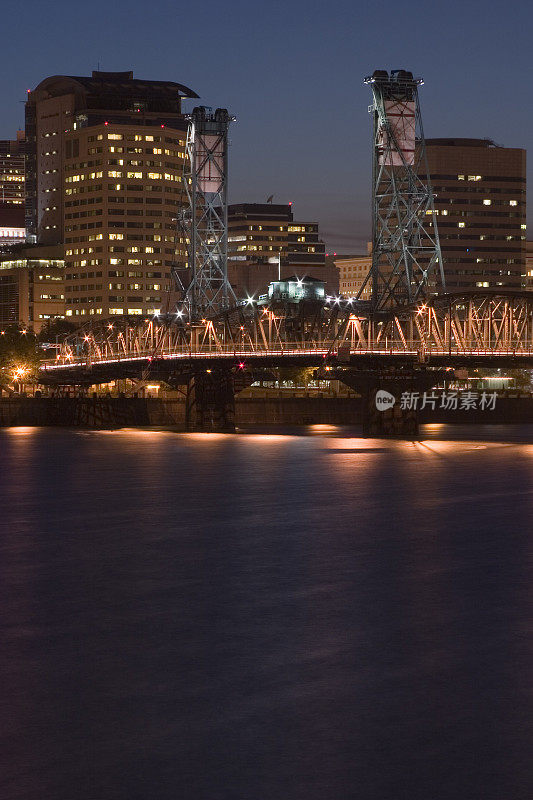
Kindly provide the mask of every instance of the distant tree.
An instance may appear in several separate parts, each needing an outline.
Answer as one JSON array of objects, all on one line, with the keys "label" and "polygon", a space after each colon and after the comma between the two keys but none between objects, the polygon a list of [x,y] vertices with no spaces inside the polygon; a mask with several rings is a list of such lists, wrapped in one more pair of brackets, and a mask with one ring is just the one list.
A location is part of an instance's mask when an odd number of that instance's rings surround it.
[{"label": "distant tree", "polygon": [[57,337],[60,339],[76,330],[76,325],[68,320],[64,319],[50,319],[42,327],[40,332],[37,337],[39,342],[49,342],[54,343]]},{"label": "distant tree", "polygon": [[514,383],[517,389],[530,392],[532,391],[532,381],[533,373],[529,370],[520,369],[518,370],[509,370],[508,375],[514,379]]},{"label": "distant tree", "polygon": [[278,378],[279,382],[286,382],[291,383],[295,386],[303,386],[307,387],[313,376],[314,368],[286,367],[278,368]]},{"label": "distant tree", "polygon": [[0,331],[0,383],[9,384],[17,380],[17,376],[24,382],[30,383],[36,375],[39,364],[39,357],[37,347],[37,338],[31,330],[22,328],[17,325],[5,326]]}]

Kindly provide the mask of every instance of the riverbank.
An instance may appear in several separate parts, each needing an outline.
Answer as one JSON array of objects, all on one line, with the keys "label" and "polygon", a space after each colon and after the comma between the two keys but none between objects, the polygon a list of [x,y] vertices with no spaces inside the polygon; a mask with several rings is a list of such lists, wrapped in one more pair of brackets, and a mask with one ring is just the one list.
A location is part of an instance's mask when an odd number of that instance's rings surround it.
[{"label": "riverbank", "polygon": [[[101,397],[102,396],[73,398],[31,397],[0,398],[0,427],[23,426],[55,426],[101,428],[165,426],[183,430],[186,425],[186,408],[184,398]],[[363,425],[365,408],[362,397],[294,396],[235,397],[235,423],[236,427],[252,425]],[[427,408],[419,412],[419,424],[525,424],[533,422],[533,396],[500,396],[494,409],[447,410]]]}]

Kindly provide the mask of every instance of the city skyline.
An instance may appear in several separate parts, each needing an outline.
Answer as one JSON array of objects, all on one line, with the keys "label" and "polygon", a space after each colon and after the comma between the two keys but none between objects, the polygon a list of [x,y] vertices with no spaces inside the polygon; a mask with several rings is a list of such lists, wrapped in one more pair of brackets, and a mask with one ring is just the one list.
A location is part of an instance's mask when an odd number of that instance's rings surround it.
[{"label": "city skyline", "polygon": [[[278,3],[269,4],[268,11],[239,2],[227,4],[225,15],[211,1],[198,8],[177,9],[167,1],[151,7],[148,31],[146,8],[138,2],[128,3],[128,26],[122,25],[124,6],[120,3],[111,9],[97,1],[93,21],[82,20],[81,11],[60,2],[45,11],[32,1],[27,8],[36,23],[23,31],[14,9],[6,10],[6,28],[14,31],[2,54],[10,79],[5,85],[0,113],[0,137],[13,139],[17,128],[23,127],[23,103],[26,91],[50,74],[89,74],[91,69],[133,70],[136,78],[181,81],[199,93],[201,104],[226,107],[238,118],[231,132],[230,169],[230,202],[264,202],[271,194],[278,203],[293,202],[297,217],[318,220],[328,251],[364,253],[370,233],[370,120],[366,110],[372,99],[361,79],[376,68],[408,68],[425,79],[421,101],[426,137],[488,137],[507,147],[528,147],[532,113],[523,98],[527,72],[527,22],[533,15],[525,3],[516,3],[502,20],[501,14],[476,2],[465,8],[456,3],[420,13],[417,4],[408,2],[398,9],[385,2],[378,19],[371,10],[337,1],[325,8],[296,2],[288,9]],[[23,63],[16,62],[17,29],[30,47]],[[142,32],[144,47],[130,47],[136,31]],[[497,45],[498,60],[490,56]],[[188,101],[186,108],[191,110],[196,101]],[[100,24],[105,9],[106,26]]]}]

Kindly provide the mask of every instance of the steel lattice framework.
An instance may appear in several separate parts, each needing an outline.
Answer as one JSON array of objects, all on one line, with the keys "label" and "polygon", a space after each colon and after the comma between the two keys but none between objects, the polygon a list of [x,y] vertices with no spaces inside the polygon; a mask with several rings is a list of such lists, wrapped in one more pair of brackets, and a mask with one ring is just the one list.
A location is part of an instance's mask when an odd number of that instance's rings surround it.
[{"label": "steel lattice framework", "polygon": [[207,107],[196,107],[189,117],[183,180],[187,198],[187,205],[180,215],[181,232],[188,245],[188,266],[190,274],[190,282],[185,294],[184,303],[190,319],[195,320],[211,315],[227,307],[236,300],[227,275],[227,194],[228,172],[228,131],[230,123],[233,119],[226,109],[218,109],[213,113]]},{"label": "steel lattice framework", "polygon": [[391,72],[377,70],[364,81],[371,86],[373,94],[373,145],[372,202],[373,246],[371,271],[359,294],[360,298],[369,281],[372,287],[372,308],[375,313],[407,305],[429,296],[435,289],[436,278],[440,279],[440,288],[445,289],[443,267],[433,198],[428,170],[425,143],[417,87],[424,82],[403,69]]},{"label": "steel lattice framework", "polygon": [[150,320],[124,317],[90,322],[66,338],[56,360],[43,366],[40,377],[57,382],[100,382],[90,376],[94,371],[104,367],[107,380],[126,376],[140,380],[148,379],[152,368],[161,369],[162,364],[193,363],[208,359],[214,364],[251,363],[258,361],[280,365],[294,363],[294,358],[309,364],[329,363],[323,359],[357,366],[361,358],[384,364],[407,359],[412,363],[452,366],[462,364],[489,366],[533,364],[533,298],[529,292],[468,293],[437,296],[403,311],[378,318],[357,312],[352,303],[346,301],[302,306],[281,303],[263,307],[253,304],[241,305],[228,310],[215,319],[192,325],[171,315]]}]

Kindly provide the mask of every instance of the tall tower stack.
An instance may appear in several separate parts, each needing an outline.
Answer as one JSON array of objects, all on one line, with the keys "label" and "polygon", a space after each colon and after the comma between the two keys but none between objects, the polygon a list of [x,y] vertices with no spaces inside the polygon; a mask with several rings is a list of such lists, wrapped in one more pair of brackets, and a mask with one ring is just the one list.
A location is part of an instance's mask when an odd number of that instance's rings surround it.
[{"label": "tall tower stack", "polygon": [[422,299],[434,290],[437,276],[444,287],[444,275],[433,198],[427,166],[425,144],[418,95],[418,86],[424,82],[406,70],[391,71],[377,70],[364,81],[371,86],[373,94],[373,153],[372,196],[373,242],[371,271],[360,292],[361,297],[370,280],[372,289],[371,300],[373,311],[379,312],[397,309]]},{"label": "tall tower stack", "polygon": [[188,267],[191,280],[185,295],[185,302],[192,321],[202,316],[210,316],[226,308],[236,300],[227,272],[228,208],[227,196],[228,132],[230,123],[233,119],[226,109],[218,109],[213,113],[208,107],[195,107],[189,118],[183,181],[188,201],[182,216],[182,229],[188,244]]}]

